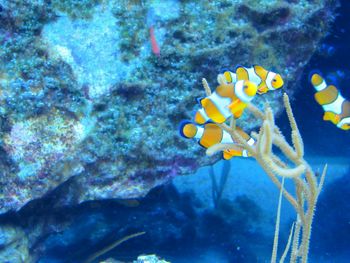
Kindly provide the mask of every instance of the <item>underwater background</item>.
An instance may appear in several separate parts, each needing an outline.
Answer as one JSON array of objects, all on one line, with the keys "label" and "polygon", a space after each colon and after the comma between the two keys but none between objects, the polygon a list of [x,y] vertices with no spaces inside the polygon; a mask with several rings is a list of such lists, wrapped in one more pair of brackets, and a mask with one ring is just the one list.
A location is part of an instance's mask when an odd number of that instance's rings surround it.
[{"label": "underwater background", "polygon": [[[313,221],[308,262],[350,262],[350,132],[322,119],[324,111],[314,98],[315,91],[310,82],[311,72],[321,72],[327,83],[335,85],[345,99],[350,100],[350,2],[346,0],[224,0],[220,1],[158,0],[34,0],[0,0],[0,262],[72,262],[177,262],[181,263],[270,262],[274,237],[279,191],[254,158],[235,157],[224,161],[221,153],[209,157],[198,143],[181,137],[178,129],[182,120],[191,119],[199,106],[195,99],[206,96],[201,82],[204,77],[213,89],[217,86],[217,75],[227,69],[233,71],[238,66],[260,65],[281,75],[284,80],[283,88],[255,97],[252,103],[262,111],[267,102],[272,109],[278,126],[290,143],[290,125],[283,106],[283,92],[287,93],[304,143],[306,159],[319,179],[324,165],[329,164],[324,185],[318,200]],[[278,257],[282,256],[296,214],[291,205],[283,198],[280,223]],[[260,123],[245,112],[236,123],[248,132],[259,131]],[[286,178],[285,187],[294,194],[294,184]],[[218,183],[222,191],[218,196]]]}]

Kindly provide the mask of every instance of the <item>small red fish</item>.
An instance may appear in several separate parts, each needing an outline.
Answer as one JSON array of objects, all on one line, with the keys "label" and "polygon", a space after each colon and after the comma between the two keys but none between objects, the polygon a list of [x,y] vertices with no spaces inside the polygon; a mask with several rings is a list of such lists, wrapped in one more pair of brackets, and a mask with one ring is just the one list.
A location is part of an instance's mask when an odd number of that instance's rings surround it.
[{"label": "small red fish", "polygon": [[149,30],[150,34],[150,38],[151,42],[152,51],[155,55],[159,57],[160,55],[160,49],[157,42],[155,37],[154,30],[153,26],[151,26]]}]

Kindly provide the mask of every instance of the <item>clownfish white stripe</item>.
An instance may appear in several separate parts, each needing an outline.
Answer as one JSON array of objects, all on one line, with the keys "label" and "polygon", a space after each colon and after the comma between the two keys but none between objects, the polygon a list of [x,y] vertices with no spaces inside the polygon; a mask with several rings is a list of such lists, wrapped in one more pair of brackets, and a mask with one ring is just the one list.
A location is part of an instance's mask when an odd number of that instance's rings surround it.
[{"label": "clownfish white stripe", "polygon": [[338,96],[336,100],[329,104],[326,104],[322,105],[324,111],[329,112],[333,112],[337,114],[343,113],[342,112],[342,105],[345,100],[339,93]]},{"label": "clownfish white stripe", "polygon": [[345,117],[347,118],[343,118],[337,125],[337,127],[341,128],[344,124],[349,124],[350,126],[350,117]]},{"label": "clownfish white stripe", "polygon": [[248,151],[244,149],[242,152],[242,157],[248,157]]},{"label": "clownfish white stripe", "polygon": [[235,73],[229,72],[229,73],[231,77],[231,83],[236,83],[237,81],[237,75]]},{"label": "clownfish white stripe", "polygon": [[233,143],[233,141],[231,136],[228,132],[224,131],[223,132],[223,136],[221,142],[222,143]]},{"label": "clownfish white stripe", "polygon": [[271,84],[276,75],[276,73],[270,72],[268,72],[266,79],[266,84],[268,88],[268,89],[272,90],[276,90],[275,89]]},{"label": "clownfish white stripe", "polygon": [[222,115],[226,118],[230,117],[232,114],[227,107],[231,102],[231,99],[229,98],[225,98],[220,96],[215,92],[211,94],[209,98],[215,104],[216,108],[220,111]]},{"label": "clownfish white stripe", "polygon": [[238,81],[235,86],[235,93],[238,98],[243,102],[247,103],[251,101],[254,98],[249,96],[243,91],[244,83],[244,81],[242,80],[240,81]]},{"label": "clownfish white stripe", "polygon": [[209,119],[208,115],[206,113],[203,108],[199,109],[198,111],[204,119],[206,121],[210,120]]},{"label": "clownfish white stripe", "polygon": [[204,132],[204,128],[202,127],[197,126],[197,131],[195,136],[193,137],[199,140],[202,138]]},{"label": "clownfish white stripe", "polygon": [[[237,77],[236,73],[234,73],[230,71],[226,71],[226,72],[222,74],[218,74],[217,79],[220,85],[223,79],[226,84],[231,83],[236,83],[237,81]],[[227,76],[228,75],[230,76]]]},{"label": "clownfish white stripe", "polygon": [[321,91],[325,89],[326,87],[327,89],[327,85],[325,81],[323,79],[322,83],[317,86],[314,86],[314,87],[317,91]]},{"label": "clownfish white stripe", "polygon": [[247,142],[250,146],[254,145],[255,141],[253,138],[250,138]]},{"label": "clownfish white stripe", "polygon": [[250,68],[246,68],[247,72],[248,72],[249,80],[250,81],[254,83],[258,86],[259,86],[262,80],[261,79],[256,73],[254,67]]},{"label": "clownfish white stripe", "polygon": [[224,74],[218,74],[217,77],[217,81],[219,85],[221,85],[229,83],[229,81],[225,78]]}]

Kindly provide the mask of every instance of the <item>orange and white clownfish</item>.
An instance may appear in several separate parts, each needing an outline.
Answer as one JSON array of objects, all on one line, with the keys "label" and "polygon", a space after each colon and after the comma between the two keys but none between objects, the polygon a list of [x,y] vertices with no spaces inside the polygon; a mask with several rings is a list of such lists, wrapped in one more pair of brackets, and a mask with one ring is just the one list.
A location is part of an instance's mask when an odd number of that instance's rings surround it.
[{"label": "orange and white clownfish", "polygon": [[240,80],[248,80],[252,82],[257,85],[258,89],[257,94],[263,94],[269,91],[278,89],[282,87],[284,83],[283,79],[282,79],[281,75],[265,69],[261,66],[255,65],[249,68],[241,66],[236,67],[235,72],[227,71],[223,73],[218,75],[218,81],[221,85],[222,80],[226,80],[227,83],[234,83]]},{"label": "orange and white clownfish", "polygon": [[242,80],[235,83],[224,83],[219,85],[213,93],[209,96],[200,100],[202,108],[198,110],[195,114],[194,121],[199,124],[203,124],[209,121],[217,123],[222,123],[226,121],[226,119],[233,115],[235,118],[239,118],[242,114],[245,108],[249,102],[253,99],[256,94],[257,90],[257,86],[252,82],[246,80]]},{"label": "orange and white clownfish", "polygon": [[[183,121],[180,125],[179,131],[181,136],[185,138],[195,138],[202,147],[207,148],[220,143],[235,143],[229,133],[223,130],[217,125],[214,123],[208,123],[202,126],[196,124],[189,121]],[[249,152],[237,144],[237,146],[231,149],[225,150],[223,152],[223,159],[228,160],[235,156],[242,157],[250,157]],[[238,131],[247,142],[250,145],[254,145],[255,140],[252,138],[240,128],[236,127]]]},{"label": "orange and white clownfish", "polygon": [[339,128],[345,130],[350,130],[350,101],[346,100],[340,93],[336,87],[332,85],[327,85],[327,84],[321,75],[316,73],[311,75],[311,82],[316,90],[315,97],[316,101],[322,106],[325,112],[323,116],[323,120],[330,121],[334,124]]}]

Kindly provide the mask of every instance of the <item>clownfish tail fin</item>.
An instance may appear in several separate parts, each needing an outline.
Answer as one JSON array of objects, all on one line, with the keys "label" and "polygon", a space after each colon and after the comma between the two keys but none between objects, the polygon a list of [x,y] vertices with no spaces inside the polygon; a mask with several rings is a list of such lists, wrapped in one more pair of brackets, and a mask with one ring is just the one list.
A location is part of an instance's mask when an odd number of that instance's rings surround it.
[{"label": "clownfish tail fin", "polygon": [[323,81],[322,72],[319,70],[315,69],[311,71],[310,72],[308,78],[312,84],[312,85],[316,86],[313,84],[316,83],[319,78],[322,78]]},{"label": "clownfish tail fin", "polygon": [[192,122],[188,120],[182,120],[180,123],[179,128],[178,128],[180,136],[184,137],[185,138],[192,138],[196,135],[197,129],[196,125]]}]

